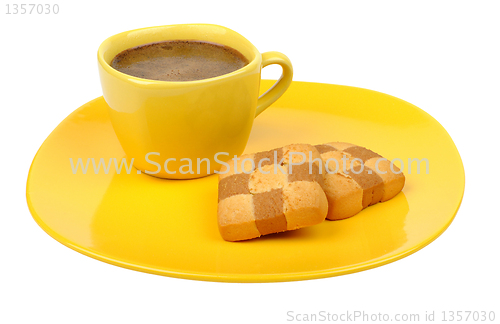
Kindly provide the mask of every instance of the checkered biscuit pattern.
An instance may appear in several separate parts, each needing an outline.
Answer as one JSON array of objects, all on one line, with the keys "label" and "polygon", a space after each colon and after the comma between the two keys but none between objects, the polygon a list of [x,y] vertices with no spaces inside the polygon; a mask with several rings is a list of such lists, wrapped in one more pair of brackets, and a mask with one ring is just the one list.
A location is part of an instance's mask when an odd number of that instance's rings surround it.
[{"label": "checkered biscuit pattern", "polygon": [[[324,188],[329,204],[327,219],[334,220],[344,219],[355,215],[368,206],[391,199],[401,191],[405,182],[405,177],[395,165],[391,171],[389,161],[378,154],[366,148],[348,143],[333,142],[315,146],[319,152],[324,163],[328,163],[328,169],[332,171],[338,170],[334,173],[324,172]],[[361,160],[364,166],[361,173]],[[351,171],[351,163],[353,172]]]},{"label": "checkered biscuit pattern", "polygon": [[[323,184],[323,176],[319,173],[321,160],[320,154],[312,145],[304,144],[295,144],[272,150],[239,157],[235,164],[234,159],[228,162],[229,168],[223,167],[219,176],[219,186],[218,223],[220,234],[225,241],[237,241],[251,239],[263,235],[296,229],[321,223],[327,215],[328,203],[326,196],[322,188]],[[298,153],[305,153],[305,158]]]}]

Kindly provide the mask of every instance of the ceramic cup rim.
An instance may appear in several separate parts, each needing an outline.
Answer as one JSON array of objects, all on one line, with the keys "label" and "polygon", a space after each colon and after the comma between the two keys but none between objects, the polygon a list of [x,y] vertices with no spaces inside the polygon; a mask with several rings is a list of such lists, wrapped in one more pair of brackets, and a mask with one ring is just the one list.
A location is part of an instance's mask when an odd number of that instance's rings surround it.
[{"label": "ceramic cup rim", "polygon": [[[202,85],[228,79],[242,75],[254,70],[261,62],[261,54],[253,44],[240,34],[226,27],[212,24],[176,24],[174,25],[168,25],[140,28],[119,33],[109,37],[102,42],[97,50],[98,62],[105,71],[115,77],[127,82],[142,87],[159,88],[182,87],[193,85]],[[178,29],[187,27],[193,27],[200,30],[206,29],[215,30],[222,30],[239,38],[250,51],[253,57],[249,58],[247,55],[243,55],[249,60],[249,63],[243,67],[230,73],[215,77],[190,81],[163,81],[147,79],[132,76],[121,72],[113,68],[105,57],[106,51],[116,52],[112,57],[121,52],[116,50],[115,44],[128,38],[133,34],[135,38],[140,38],[140,35],[157,31],[159,36],[166,29]],[[144,42],[137,46],[148,44],[152,42]],[[219,44],[229,46],[220,42],[215,42]],[[163,41],[158,39],[157,42]]]}]

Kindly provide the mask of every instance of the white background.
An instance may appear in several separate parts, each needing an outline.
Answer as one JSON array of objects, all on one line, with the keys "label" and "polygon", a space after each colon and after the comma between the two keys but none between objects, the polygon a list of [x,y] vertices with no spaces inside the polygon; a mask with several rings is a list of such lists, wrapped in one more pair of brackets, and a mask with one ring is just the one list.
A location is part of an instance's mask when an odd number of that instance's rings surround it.
[{"label": "white background", "polygon": [[[0,299],[0,323],[156,323],[209,322],[232,323],[280,323],[288,321],[287,311],[302,313],[364,311],[374,313],[417,313],[468,310],[496,311],[496,319],[500,321],[499,272],[499,222],[498,190],[500,83],[500,4],[493,1],[358,1],[347,4],[339,1],[136,1],[54,1],[61,7],[58,15],[6,15],[6,2],[2,1],[0,9],[1,44],[0,59],[1,104],[0,125],[1,138]],[[411,102],[434,116],[449,132],[461,153],[466,173],[466,191],[461,208],[449,229],[433,243],[415,254],[394,263],[368,271],[334,278],[275,284],[235,284],[203,282],[169,278],[127,270],[100,262],[70,250],[49,237],[32,219],[25,202],[25,186],[30,163],[40,145],[61,120],[81,105],[101,94],[96,61],[96,49],[104,39],[121,31],[150,26],[192,22],[215,23],[234,29],[253,42],[260,51],[278,50],[288,55],[294,66],[294,80],[350,85],[384,92]],[[263,74],[265,78],[278,78],[280,68],[270,67]]]}]

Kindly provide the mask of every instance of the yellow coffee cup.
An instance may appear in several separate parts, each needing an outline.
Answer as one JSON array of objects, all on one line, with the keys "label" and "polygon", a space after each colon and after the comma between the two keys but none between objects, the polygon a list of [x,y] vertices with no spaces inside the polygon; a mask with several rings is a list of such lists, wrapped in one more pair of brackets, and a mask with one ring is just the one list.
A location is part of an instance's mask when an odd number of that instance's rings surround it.
[{"label": "yellow coffee cup", "polygon": [[[245,147],[255,118],[281,96],[290,85],[293,73],[291,62],[285,55],[277,52],[267,52],[262,54],[244,37],[232,30],[221,26],[205,24],[183,24],[145,28],[120,33],[105,40],[98,49],[98,61],[100,78],[104,96],[114,130],[123,149],[136,168],[142,172],[157,177],[175,179],[190,179],[205,176],[219,170],[224,162],[242,153]],[[249,64],[231,73],[208,79],[180,82],[160,81],[138,78],[119,72],[111,67],[110,63],[117,54],[127,49],[141,45],[166,40],[198,40],[212,42],[232,47],[241,53],[249,60]],[[279,64],[283,69],[283,74],[273,87],[259,97],[259,90],[262,68],[271,64]]]}]

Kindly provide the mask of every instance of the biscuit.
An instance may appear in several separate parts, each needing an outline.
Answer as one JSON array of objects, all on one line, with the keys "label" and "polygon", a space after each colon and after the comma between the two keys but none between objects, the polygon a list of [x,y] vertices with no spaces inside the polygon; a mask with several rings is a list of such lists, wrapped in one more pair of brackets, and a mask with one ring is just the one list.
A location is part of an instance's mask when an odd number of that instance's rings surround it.
[{"label": "biscuit", "polygon": [[391,166],[391,162],[369,149],[349,143],[332,142],[315,146],[320,154],[324,164],[328,167],[328,172],[323,172],[324,178],[324,188],[329,204],[327,219],[334,220],[344,219],[355,215],[368,206],[391,199],[401,191],[405,182],[405,177],[395,165]]},{"label": "biscuit", "polygon": [[322,162],[320,154],[312,145],[304,144],[294,144],[269,151],[246,155],[233,159],[223,166],[219,175],[218,198],[218,226],[222,238],[227,241],[237,241],[251,239],[263,235],[296,229],[321,223],[327,215],[328,203],[326,196],[322,188],[323,184],[323,177],[319,172],[322,167]]}]

